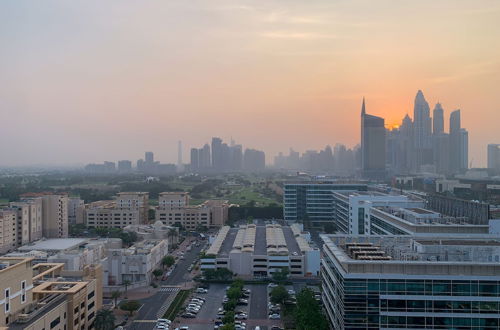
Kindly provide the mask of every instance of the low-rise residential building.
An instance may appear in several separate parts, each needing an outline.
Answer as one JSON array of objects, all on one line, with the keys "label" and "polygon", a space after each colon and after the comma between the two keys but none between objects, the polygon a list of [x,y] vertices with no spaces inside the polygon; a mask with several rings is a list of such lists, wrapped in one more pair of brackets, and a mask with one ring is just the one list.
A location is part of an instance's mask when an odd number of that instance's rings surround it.
[{"label": "low-rise residential building", "polygon": [[146,286],[150,284],[153,278],[152,272],[160,266],[161,261],[164,256],[168,255],[168,244],[167,240],[145,240],[136,243],[132,246],[128,248],[110,249],[107,250],[107,257],[102,261],[104,273],[104,284],[105,290],[116,289],[121,289],[125,282],[129,283],[129,287],[135,287]]},{"label": "low-rise residential building", "polygon": [[70,197],[68,201],[68,220],[70,224],[83,224],[84,222],[84,213],[85,207],[84,200],[83,200],[78,197]]},{"label": "low-rise residential building", "polygon": [[207,228],[212,227],[221,227],[227,222],[229,205],[227,201],[223,200],[208,200],[199,205],[189,205],[189,197],[187,193],[183,192],[164,192],[159,195],[159,205],[156,210],[156,220],[161,222],[166,225],[171,226],[181,226],[189,230],[194,230],[201,227]]},{"label": "low-rise residential building", "polygon": [[14,250],[17,246],[18,242],[17,235],[17,211],[13,209],[4,209],[0,211],[0,253],[5,253]]},{"label": "low-rise residential building", "polygon": [[141,215],[138,210],[118,208],[115,201],[99,201],[87,204],[84,211],[85,223],[88,228],[96,228],[100,227],[107,228],[123,228],[129,225],[139,225],[141,222]]},{"label": "low-rise residential building", "polygon": [[417,328],[434,329],[496,329],[500,324],[500,237],[487,235],[470,237],[463,235],[456,236],[448,234],[443,236],[433,235],[428,237],[392,236],[321,235],[324,242],[321,264],[322,294],[323,303],[333,329],[413,329]]},{"label": "low-rise residential building", "polygon": [[262,225],[248,224],[238,228],[222,227],[217,236],[201,260],[201,269],[208,269],[227,268],[237,275],[253,277],[267,277],[283,268],[287,268],[291,277],[318,276],[320,263],[320,253],[319,249],[311,247],[299,225],[283,226],[274,224]]},{"label": "low-rise residential building", "polygon": [[116,201],[116,208],[121,210],[136,211],[138,212],[140,221],[138,223],[144,224],[148,222],[149,198],[149,194],[146,192],[121,192],[117,194]]},{"label": "low-rise residential building", "polygon": [[137,235],[140,240],[144,240],[159,239],[163,240],[164,239],[168,240],[169,248],[173,245],[179,244],[179,228],[177,227],[164,225],[161,221],[157,221],[152,225],[129,225],[124,228],[124,231],[133,232]]},{"label": "low-rise residential building", "polygon": [[42,206],[43,208],[42,198],[37,197],[20,202],[14,202],[10,203],[10,208],[17,210],[18,220],[17,228],[18,246],[23,245],[38,240],[42,238],[42,229],[43,217]]},{"label": "low-rise residential building", "polygon": [[21,195],[21,202],[31,202],[40,198],[42,202],[42,235],[46,238],[64,238],[68,236],[68,195],[65,193],[54,193],[45,192],[41,193],[29,193]]},{"label": "low-rise residential building", "polygon": [[65,278],[64,264],[52,263],[42,263],[33,265],[32,258],[8,258],[2,257],[0,261],[0,288],[2,295],[0,314],[0,327],[11,329],[41,330],[46,329],[92,329],[96,313],[102,306],[102,278],[99,274],[100,266],[80,274],[73,274],[71,278]]}]

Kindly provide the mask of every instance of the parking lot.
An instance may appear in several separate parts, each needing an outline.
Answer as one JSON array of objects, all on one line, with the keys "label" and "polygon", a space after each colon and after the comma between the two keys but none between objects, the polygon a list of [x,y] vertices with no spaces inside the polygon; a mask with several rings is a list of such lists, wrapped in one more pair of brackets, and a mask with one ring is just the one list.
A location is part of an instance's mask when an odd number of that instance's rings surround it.
[{"label": "parking lot", "polygon": [[[193,294],[193,296],[197,296],[207,299],[196,316],[196,318],[180,318],[176,320],[175,325],[188,325],[189,329],[200,330],[213,329],[215,320],[217,320],[217,314],[219,310],[223,305],[222,301],[226,293],[227,284],[210,284],[207,294]],[[269,328],[273,325],[280,325],[280,320],[268,320],[268,289],[266,284],[259,284],[257,285],[245,285],[244,288],[250,290],[250,296],[248,299],[248,305],[238,305],[235,311],[247,313],[248,319],[240,321],[245,323],[248,330],[253,329],[259,325],[263,330]]]}]

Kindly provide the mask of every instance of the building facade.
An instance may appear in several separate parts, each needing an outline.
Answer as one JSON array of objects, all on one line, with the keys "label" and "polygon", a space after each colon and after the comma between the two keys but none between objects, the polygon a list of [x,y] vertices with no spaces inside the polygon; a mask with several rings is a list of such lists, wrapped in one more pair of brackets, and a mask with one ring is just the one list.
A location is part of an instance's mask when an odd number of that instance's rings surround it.
[{"label": "building facade", "polygon": [[455,239],[451,236],[433,237],[413,239],[399,236],[387,237],[337,236],[323,235],[324,246],[321,267],[322,289],[322,298],[331,326],[335,329],[386,329],[390,328],[405,329],[409,328],[442,329],[498,329],[500,320],[500,264],[498,263],[500,242],[498,238],[492,239]]}]

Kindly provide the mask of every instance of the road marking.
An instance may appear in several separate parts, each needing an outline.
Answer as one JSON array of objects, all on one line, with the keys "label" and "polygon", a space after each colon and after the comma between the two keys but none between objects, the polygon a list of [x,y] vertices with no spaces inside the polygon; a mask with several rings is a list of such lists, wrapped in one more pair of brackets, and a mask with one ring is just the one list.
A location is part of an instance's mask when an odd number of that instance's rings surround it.
[{"label": "road marking", "polygon": [[180,290],[180,288],[178,287],[163,287],[159,289],[159,292],[176,292]]},{"label": "road marking", "polygon": [[155,323],[158,321],[156,320],[135,320],[132,322],[137,323]]}]

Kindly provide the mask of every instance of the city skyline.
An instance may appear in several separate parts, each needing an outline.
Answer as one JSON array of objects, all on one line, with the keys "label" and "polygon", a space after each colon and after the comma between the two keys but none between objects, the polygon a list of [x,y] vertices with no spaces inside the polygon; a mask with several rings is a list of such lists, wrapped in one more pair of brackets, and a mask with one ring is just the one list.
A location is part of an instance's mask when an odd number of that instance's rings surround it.
[{"label": "city skyline", "polygon": [[145,150],[154,150],[160,162],[177,163],[177,140],[183,140],[184,163],[190,146],[200,145],[215,135],[227,140],[234,135],[243,146],[265,150],[268,159],[290,147],[302,151],[343,143],[350,148],[359,143],[359,102],[364,95],[370,105],[370,113],[384,118],[387,126],[399,125],[406,112],[413,118],[413,95],[421,88],[431,108],[440,101],[446,118],[454,109],[461,109],[462,121],[470,132],[470,159],[475,167],[486,167],[487,145],[500,141],[495,123],[500,122],[497,89],[500,70],[500,30],[495,28],[500,17],[500,3],[485,0],[473,3],[450,1],[413,3],[357,1],[346,3],[328,1],[281,3],[275,1],[196,3],[173,1],[161,4],[124,2],[120,5],[76,1],[68,5],[54,0],[50,7],[34,2],[8,2],[0,4],[0,40],[6,46],[0,57],[5,66],[0,81],[0,109],[7,120],[0,133],[0,151],[3,155],[0,165],[79,164],[104,160],[138,159]]}]

